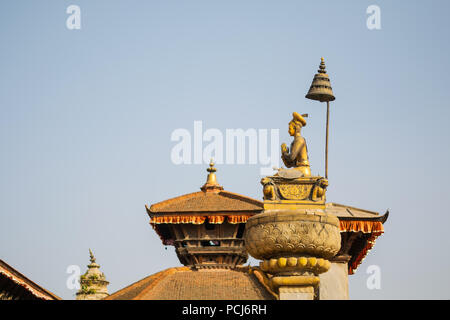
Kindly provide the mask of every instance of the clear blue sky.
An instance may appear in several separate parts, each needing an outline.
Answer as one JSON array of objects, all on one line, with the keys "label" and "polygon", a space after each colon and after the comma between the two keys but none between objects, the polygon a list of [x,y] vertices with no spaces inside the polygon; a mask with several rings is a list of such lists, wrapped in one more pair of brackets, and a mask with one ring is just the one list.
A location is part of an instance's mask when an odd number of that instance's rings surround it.
[{"label": "clear blue sky", "polygon": [[[307,140],[313,173],[323,174],[325,106],[304,98],[323,55],[337,100],[331,104],[328,200],[384,213],[388,207],[391,213],[383,235],[350,281],[350,296],[354,299],[388,299],[449,298],[450,262],[448,229],[450,217],[447,201],[450,157],[449,146],[450,92],[448,85],[450,47],[448,14],[450,6],[448,1],[324,1],[317,2],[260,0],[230,1],[124,1],[31,1],[2,1],[0,5],[0,228],[0,257],[41,285],[66,299],[73,299],[75,291],[66,289],[67,265],[80,265],[84,273],[88,260],[88,248],[92,248],[109,281],[110,293],[159,270],[179,265],[173,247],[164,248],[149,224],[144,205],[198,190],[206,178],[206,165],[175,165],[170,161],[171,133],[179,127],[193,132],[194,120],[202,120],[204,128],[280,129],[280,142],[291,142],[286,129],[292,112],[309,113],[308,124],[302,132]],[[227,190],[261,199],[259,165],[228,165],[217,166],[219,181]],[[81,7],[81,30],[68,30],[66,9],[71,3]],[[374,3],[381,8],[381,30],[368,30],[366,8]],[[381,290],[368,290],[366,268],[374,264],[381,268]]]}]

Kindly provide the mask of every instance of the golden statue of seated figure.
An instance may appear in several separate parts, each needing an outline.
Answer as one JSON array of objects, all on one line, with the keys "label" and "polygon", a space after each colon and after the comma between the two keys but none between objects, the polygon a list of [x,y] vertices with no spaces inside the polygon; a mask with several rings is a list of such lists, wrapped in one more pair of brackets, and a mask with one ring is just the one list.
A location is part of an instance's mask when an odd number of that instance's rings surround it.
[{"label": "golden statue of seated figure", "polygon": [[289,149],[284,142],[281,146],[281,158],[288,169],[280,168],[277,173],[272,176],[263,177],[262,181],[265,206],[270,206],[269,202],[274,201],[277,207],[281,203],[290,204],[295,201],[298,204],[320,206],[324,207],[326,199],[326,190],[328,186],[328,180],[320,176],[311,176],[311,171],[309,163],[306,141],[301,135],[301,128],[307,124],[304,118],[308,115],[300,115],[294,111],[293,118],[289,123],[289,134],[295,138]]},{"label": "golden statue of seated figure", "polygon": [[308,115],[301,115],[296,112],[293,112],[293,119],[289,123],[289,134],[294,137],[294,141],[291,143],[290,150],[284,142],[281,146],[281,157],[283,161],[287,168],[292,168],[305,177],[311,176],[311,172],[308,157],[307,147],[305,138],[301,136],[301,128],[306,126],[306,120],[303,118]]}]

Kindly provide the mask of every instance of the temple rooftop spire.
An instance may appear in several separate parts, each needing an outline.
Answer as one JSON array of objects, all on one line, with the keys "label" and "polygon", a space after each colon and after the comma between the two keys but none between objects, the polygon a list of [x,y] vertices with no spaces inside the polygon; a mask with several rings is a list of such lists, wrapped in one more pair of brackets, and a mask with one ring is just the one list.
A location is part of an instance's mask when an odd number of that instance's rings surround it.
[{"label": "temple rooftop spire", "polygon": [[77,300],[99,300],[104,298],[109,295],[107,289],[109,283],[106,279],[105,275],[100,270],[100,265],[96,263],[96,259],[91,249],[89,249],[90,259],[90,264],[88,265],[88,269],[85,274],[80,276],[80,290],[77,292],[76,297]]},{"label": "temple rooftop spire", "polygon": [[218,170],[213,166],[215,165],[213,159],[210,160],[209,168],[207,168],[208,174],[206,183],[201,187],[201,190],[205,192],[217,192],[224,189],[223,188],[223,187],[218,184],[216,174],[214,173]]},{"label": "temple rooftop spire", "polygon": [[232,269],[242,265],[247,261],[248,257],[242,237],[245,229],[245,222],[252,216],[263,211],[263,202],[227,191],[218,183],[213,160],[212,159],[207,170],[208,174],[206,181],[199,191],[172,198],[146,207],[147,212],[150,218],[150,223],[165,245],[173,245],[180,262],[184,265],[194,269]]},{"label": "temple rooftop spire", "polygon": [[94,255],[91,249],[89,249],[90,256],[90,260],[91,264],[96,264],[96,260]]}]

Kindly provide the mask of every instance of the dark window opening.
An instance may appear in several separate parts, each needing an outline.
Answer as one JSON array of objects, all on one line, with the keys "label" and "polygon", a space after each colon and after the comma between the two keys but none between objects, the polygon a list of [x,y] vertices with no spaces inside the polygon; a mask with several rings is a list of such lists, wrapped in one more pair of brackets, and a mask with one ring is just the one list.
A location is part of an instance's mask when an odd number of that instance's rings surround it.
[{"label": "dark window opening", "polygon": [[236,237],[238,238],[242,238],[244,233],[245,228],[245,224],[244,223],[240,223],[242,224],[239,224],[237,235]]},{"label": "dark window opening", "polygon": [[201,246],[205,247],[216,246],[220,246],[220,241],[211,240],[209,241],[201,241]]},{"label": "dark window opening", "polygon": [[214,230],[215,228],[215,224],[212,224],[208,222],[206,223],[205,224],[205,229],[208,230]]}]

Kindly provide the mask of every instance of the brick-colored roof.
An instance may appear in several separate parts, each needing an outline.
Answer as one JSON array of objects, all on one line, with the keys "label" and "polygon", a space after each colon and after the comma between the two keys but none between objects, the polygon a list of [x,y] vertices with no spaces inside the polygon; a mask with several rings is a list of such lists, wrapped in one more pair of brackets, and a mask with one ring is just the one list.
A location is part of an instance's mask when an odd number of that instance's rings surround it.
[{"label": "brick-colored roof", "polygon": [[167,269],[143,279],[109,296],[104,300],[271,300],[275,297],[266,290],[264,286],[255,275],[250,273],[248,267],[241,267],[234,269],[204,269],[196,271],[187,267],[181,267]]},{"label": "brick-colored roof", "polygon": [[184,195],[154,204],[148,209],[148,213],[168,213],[217,212],[234,212],[251,211],[258,212],[263,210],[263,202],[241,195],[227,191],[221,190],[216,192],[206,192],[202,191]]}]

